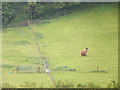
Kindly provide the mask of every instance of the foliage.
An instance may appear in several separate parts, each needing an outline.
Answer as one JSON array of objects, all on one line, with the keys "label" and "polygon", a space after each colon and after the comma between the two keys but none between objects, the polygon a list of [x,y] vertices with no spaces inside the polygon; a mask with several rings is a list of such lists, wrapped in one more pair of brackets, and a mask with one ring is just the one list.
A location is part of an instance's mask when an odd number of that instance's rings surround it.
[{"label": "foliage", "polygon": [[119,87],[118,83],[117,83],[114,81],[110,80],[107,84],[107,88],[118,88]]},{"label": "foliage", "polygon": [[[90,83],[92,82],[88,83],[87,82],[86,87],[91,88],[102,88],[94,83]],[[84,87],[84,86],[83,85],[83,87]]]},{"label": "foliage", "polygon": [[56,88],[73,88],[75,86],[75,82],[71,81],[66,81],[68,80],[63,81],[59,80],[56,82]]},{"label": "foliage", "polygon": [[[13,25],[15,25],[13,24],[18,25],[15,23],[17,23],[24,20],[28,19],[32,20],[37,19],[44,19],[48,17],[50,18],[50,17],[55,15],[55,13],[58,14],[59,17],[61,13],[61,9],[64,9],[65,7],[69,7],[79,4],[79,2],[77,3],[72,3],[58,2],[60,3],[56,2],[47,3],[43,2],[11,2],[13,3],[7,2],[3,2],[2,5],[2,17],[3,27]],[[63,13],[63,10],[62,11]]]},{"label": "foliage", "polygon": [[[65,81],[59,80],[57,80],[56,83],[55,87],[58,88],[103,88],[99,86],[91,82],[90,82],[86,84],[77,83],[73,81],[63,80]],[[21,87],[26,88],[35,88],[40,87],[38,88],[43,88],[43,83],[39,86],[37,85],[40,85],[35,83],[35,82],[25,82],[18,87],[23,88]],[[116,81],[111,81],[111,79],[107,84],[107,88],[118,88],[118,83],[114,82]],[[3,83],[2,86],[4,88],[14,88],[16,87],[11,85],[7,82],[5,83]],[[50,87],[53,88],[53,87],[54,86]]]},{"label": "foliage", "polygon": [[79,84],[81,83],[77,84],[77,86],[75,87],[80,88],[101,88],[101,87],[93,83],[90,83],[90,82],[86,84]]},{"label": "foliage", "polygon": [[[95,83],[81,84],[79,82],[79,84],[73,81],[65,80],[63,81],[60,80],[56,81],[55,89],[56,88],[99,88],[101,87],[94,84]],[[25,82],[22,84],[20,84],[18,88],[43,88],[43,82],[40,86],[37,82],[37,84],[34,82]],[[2,86],[4,88],[12,88],[16,86],[13,86],[8,83],[3,83]],[[53,87],[54,86],[50,87],[53,88]],[[39,85],[39,86],[38,87],[38,85]]]},{"label": "foliage", "polygon": [[21,20],[23,20],[27,18],[28,14],[26,14],[27,9],[26,9],[25,5],[27,5],[23,2],[19,3],[15,2],[13,3],[7,2],[3,2],[2,5],[2,17],[3,27],[8,25],[13,22],[17,22]]},{"label": "foliage", "polygon": [[13,65],[7,64],[2,64],[2,67],[5,68],[15,68],[17,66]]},{"label": "foliage", "polygon": [[2,86],[2,88],[15,88],[15,86],[13,86],[8,83],[3,83]]},{"label": "foliage", "polygon": [[56,88],[75,88],[73,87],[82,88],[101,88],[101,87],[93,83],[82,84],[74,82],[75,81],[69,81],[65,80],[65,81],[58,80],[56,83]]},{"label": "foliage", "polygon": [[21,84],[20,87],[25,87],[32,88],[36,88],[37,86],[38,85],[34,82],[24,82],[24,84]]}]

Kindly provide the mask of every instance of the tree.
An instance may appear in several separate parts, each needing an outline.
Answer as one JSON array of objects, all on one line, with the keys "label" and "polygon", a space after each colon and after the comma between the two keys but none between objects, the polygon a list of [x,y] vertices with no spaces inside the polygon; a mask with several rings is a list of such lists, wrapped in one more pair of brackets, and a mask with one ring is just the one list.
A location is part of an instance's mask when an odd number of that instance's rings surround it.
[{"label": "tree", "polygon": [[2,5],[2,18],[3,26],[7,26],[12,23],[17,23],[15,22],[23,21],[29,19],[31,20],[42,19],[52,18],[60,16],[66,14],[73,9],[74,9],[75,6],[79,5],[79,2],[48,2],[50,3],[46,2],[3,2]]}]

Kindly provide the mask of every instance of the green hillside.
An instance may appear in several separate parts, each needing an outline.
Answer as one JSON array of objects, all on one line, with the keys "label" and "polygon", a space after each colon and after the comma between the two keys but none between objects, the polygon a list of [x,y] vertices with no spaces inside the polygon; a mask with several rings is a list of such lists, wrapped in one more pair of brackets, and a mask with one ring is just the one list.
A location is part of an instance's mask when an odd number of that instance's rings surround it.
[{"label": "green hillside", "polygon": [[[30,26],[34,31],[40,47],[41,51],[47,58],[49,62],[53,77],[57,80],[70,80],[74,81],[78,83],[87,83],[92,82],[103,87],[107,87],[106,83],[110,80],[118,81],[118,26],[118,11],[117,4],[113,3],[115,4],[109,4],[99,5],[95,7],[87,8],[89,9],[79,10],[79,9],[72,13],[56,18],[47,20],[51,23],[41,24],[35,24]],[[36,58],[40,55],[39,54],[35,45],[33,39],[31,31],[28,27],[18,27],[16,28],[8,28],[2,33],[3,41],[2,43],[3,47],[3,65],[9,66],[22,65],[36,65],[36,63],[43,61]],[[3,67],[3,83],[9,83],[14,86],[19,87],[19,85],[24,83],[25,82],[29,81],[30,82],[36,82],[39,86],[42,82],[44,87],[49,87],[51,86],[51,82],[48,77],[46,73],[25,74],[9,73],[10,70],[14,70],[14,68]],[[55,68],[61,67],[65,67],[64,66],[75,69],[75,71],[55,70]],[[80,55],[80,50],[81,50],[87,47],[88,49],[88,55],[84,57]],[[104,72],[91,73],[90,71],[93,71],[97,69],[97,67]]]}]

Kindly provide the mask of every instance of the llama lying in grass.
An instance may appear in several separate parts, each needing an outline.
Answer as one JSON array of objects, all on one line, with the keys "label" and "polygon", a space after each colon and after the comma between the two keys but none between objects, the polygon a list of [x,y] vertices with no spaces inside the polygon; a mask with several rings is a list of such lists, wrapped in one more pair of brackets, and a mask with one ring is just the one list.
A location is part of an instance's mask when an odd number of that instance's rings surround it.
[{"label": "llama lying in grass", "polygon": [[80,55],[82,56],[86,56],[87,52],[88,52],[88,48],[85,49],[80,51]]}]

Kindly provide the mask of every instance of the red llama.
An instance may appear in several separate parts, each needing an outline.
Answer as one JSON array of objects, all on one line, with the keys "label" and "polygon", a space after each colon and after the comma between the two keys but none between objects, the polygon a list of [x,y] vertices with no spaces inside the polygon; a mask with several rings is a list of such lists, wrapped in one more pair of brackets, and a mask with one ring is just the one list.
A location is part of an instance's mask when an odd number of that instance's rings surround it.
[{"label": "red llama", "polygon": [[87,52],[88,52],[88,48],[85,49],[80,51],[80,55],[82,56],[86,56]]}]

